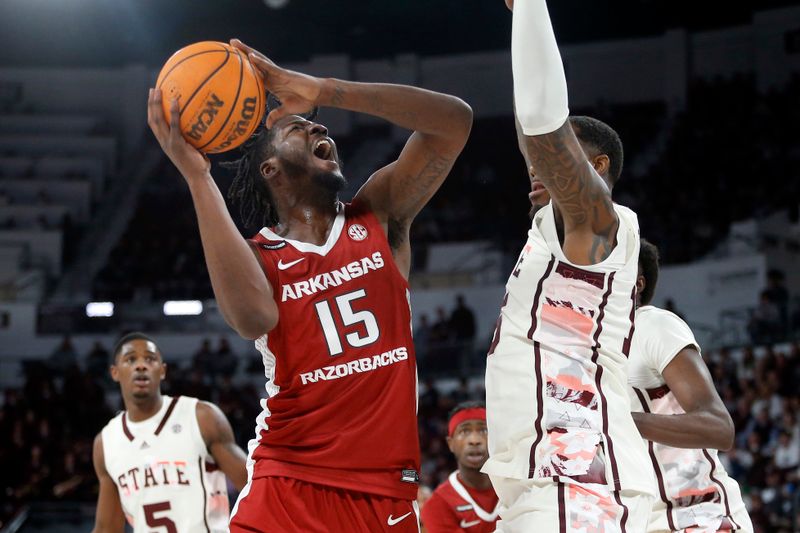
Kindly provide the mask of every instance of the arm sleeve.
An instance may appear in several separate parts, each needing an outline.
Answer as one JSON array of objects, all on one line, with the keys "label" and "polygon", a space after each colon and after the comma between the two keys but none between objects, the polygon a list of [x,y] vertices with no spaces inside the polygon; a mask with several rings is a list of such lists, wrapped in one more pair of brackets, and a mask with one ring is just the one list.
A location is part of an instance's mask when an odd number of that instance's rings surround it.
[{"label": "arm sleeve", "polygon": [[421,511],[421,522],[425,529],[426,533],[453,533],[461,530],[458,520],[443,498],[434,492],[434,493],[424,505]]},{"label": "arm sleeve", "polygon": [[514,86],[515,113],[525,135],[541,135],[554,131],[563,125],[569,115],[565,73],[557,45],[545,0],[516,0],[514,4],[512,30],[512,66]]},{"label": "arm sleeve", "polygon": [[645,347],[645,354],[649,366],[661,373],[680,351],[689,346],[694,346],[700,353],[700,348],[689,326],[681,319],[671,312],[662,311],[648,318],[648,322],[645,328],[646,336]]}]

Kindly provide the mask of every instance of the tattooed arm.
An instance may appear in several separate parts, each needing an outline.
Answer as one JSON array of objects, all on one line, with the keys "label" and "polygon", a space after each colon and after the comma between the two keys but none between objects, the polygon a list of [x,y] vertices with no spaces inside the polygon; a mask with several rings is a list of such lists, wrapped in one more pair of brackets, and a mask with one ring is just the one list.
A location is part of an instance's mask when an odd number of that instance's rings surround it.
[{"label": "tattooed arm", "polygon": [[545,0],[518,0],[513,3],[512,42],[512,67],[514,79],[515,114],[520,148],[528,164],[529,172],[545,186],[563,220],[564,228],[563,250],[568,259],[577,264],[594,264],[608,257],[615,244],[616,229],[619,223],[611,201],[610,191],[589,162],[578,141],[568,120],[568,105],[566,78]]},{"label": "tattooed arm", "polygon": [[413,131],[396,161],[375,172],[358,192],[356,198],[366,201],[384,225],[399,268],[407,278],[410,267],[409,229],[411,222],[438,189],[448,174],[467,140],[472,125],[472,112],[467,104],[455,97],[408,86],[381,84],[368,84],[328,80],[321,99],[323,106],[327,102],[336,107],[371,114],[385,119],[399,126]]},{"label": "tattooed arm", "polygon": [[552,133],[533,136],[525,135],[518,129],[521,148],[529,167],[529,172],[546,187],[564,224],[564,234],[563,251],[568,259],[577,264],[595,264],[606,259],[616,245],[616,233],[619,222],[611,201],[611,192],[586,157],[568,121]]}]

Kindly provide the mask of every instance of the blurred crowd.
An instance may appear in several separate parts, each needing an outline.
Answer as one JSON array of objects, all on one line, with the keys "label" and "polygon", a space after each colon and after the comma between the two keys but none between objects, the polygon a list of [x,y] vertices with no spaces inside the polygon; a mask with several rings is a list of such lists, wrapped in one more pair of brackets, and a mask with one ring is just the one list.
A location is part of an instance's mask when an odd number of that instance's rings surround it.
[{"label": "blurred crowd", "polygon": [[[800,166],[800,145],[793,141],[795,118],[800,118],[800,77],[795,77],[784,89],[758,94],[753,76],[742,75],[710,81],[694,81],[689,90],[686,109],[672,116],[663,103],[613,105],[601,103],[590,109],[573,109],[574,114],[589,114],[610,123],[621,135],[626,153],[623,178],[614,190],[616,200],[638,212],[643,234],[659,246],[663,264],[689,261],[710,254],[726,235],[731,223],[788,208],[796,220],[800,195],[800,181],[794,173]],[[486,239],[514,257],[529,225],[528,183],[524,162],[518,151],[512,116],[477,119],[467,145],[442,187],[411,226],[416,268],[424,267],[426,246],[431,243]],[[129,300],[208,298],[212,296],[190,199],[181,178],[167,163],[143,190],[134,217],[94,284],[94,299]],[[222,191],[226,191],[232,175],[217,166],[212,169]],[[352,139],[337,139],[345,159],[358,143]]]},{"label": "blurred crowd", "polygon": [[[29,501],[96,501],[97,483],[91,461],[92,439],[122,405],[117,386],[108,377],[109,351],[99,343],[87,354],[77,354],[67,337],[49,360],[24,363],[24,383],[4,391],[0,413],[0,438],[5,444],[0,450],[3,498],[0,508],[0,522],[5,523],[22,504]],[[800,343],[718,350],[705,354],[711,373],[736,426],[735,447],[720,455],[730,474],[739,482],[758,532],[778,533],[796,531],[795,521],[800,517],[800,392]],[[215,342],[203,341],[191,360],[171,362],[163,393],[188,395],[216,402],[230,419],[237,441],[244,449],[253,435],[254,421],[259,409],[258,399],[263,393],[263,370],[257,357],[247,360],[233,353],[224,338]],[[421,361],[419,426],[422,455],[422,485],[433,490],[456,466],[446,444],[447,412],[459,402],[474,399],[483,400],[482,376],[476,373],[470,378],[433,378]]]}]

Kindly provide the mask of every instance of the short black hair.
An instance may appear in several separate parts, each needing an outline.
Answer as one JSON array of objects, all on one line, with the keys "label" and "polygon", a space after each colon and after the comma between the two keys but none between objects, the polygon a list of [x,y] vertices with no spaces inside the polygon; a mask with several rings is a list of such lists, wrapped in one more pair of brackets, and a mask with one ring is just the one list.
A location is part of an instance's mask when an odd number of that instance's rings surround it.
[{"label": "short black hair", "polygon": [[116,362],[117,355],[118,355],[124,345],[129,342],[136,340],[143,340],[151,342],[157,346],[157,344],[153,338],[141,332],[132,332],[122,336],[116,343],[111,353],[111,362],[112,364]]},{"label": "short black hair", "polygon": [[649,305],[653,298],[657,286],[659,271],[659,252],[657,247],[642,237],[640,244],[639,264],[642,270],[642,274],[645,280],[645,286],[640,296],[641,301],[641,305]]},{"label": "short black hair", "polygon": [[[266,128],[265,123],[261,123],[250,138],[239,148],[241,156],[238,160],[220,163],[223,167],[233,170],[235,175],[227,194],[229,201],[238,204],[240,217],[243,225],[248,228],[256,226],[261,227],[271,227],[277,225],[279,221],[271,192],[260,170],[261,163],[275,154],[275,149],[273,142],[277,128]],[[267,94],[266,102],[265,119],[270,112],[281,105],[280,101],[271,94]],[[319,108],[313,108],[309,113],[298,115],[308,120],[315,120]]]},{"label": "short black hair", "polygon": [[473,400],[465,401],[458,404],[452,408],[448,415],[448,422],[459,412],[467,409],[480,408],[485,408],[485,404],[483,401]]},{"label": "short black hair", "polygon": [[624,159],[624,154],[622,142],[617,132],[606,123],[594,118],[586,116],[570,116],[569,120],[578,139],[583,143],[590,146],[600,154],[605,154],[609,159],[609,177],[612,185],[616,184],[621,175]]}]

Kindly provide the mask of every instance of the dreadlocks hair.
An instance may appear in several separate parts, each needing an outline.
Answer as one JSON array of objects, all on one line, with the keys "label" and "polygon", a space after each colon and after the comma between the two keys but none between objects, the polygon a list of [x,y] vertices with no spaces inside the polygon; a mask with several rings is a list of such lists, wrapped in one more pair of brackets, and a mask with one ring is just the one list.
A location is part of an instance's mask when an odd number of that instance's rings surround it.
[{"label": "dreadlocks hair", "polygon": [[136,340],[143,340],[151,342],[156,345],[155,340],[151,337],[141,332],[131,332],[121,337],[116,343],[111,353],[111,363],[114,364],[119,353],[124,345],[129,342]]},{"label": "dreadlocks hair", "polygon": [[597,119],[586,116],[571,116],[569,120],[579,140],[595,149],[598,153],[607,155],[609,159],[609,175],[612,185],[616,184],[620,177],[623,165],[624,155],[622,142],[616,131],[607,124]]},{"label": "dreadlocks hair", "polygon": [[[256,226],[265,227],[271,227],[277,225],[279,221],[272,194],[265,180],[261,174],[260,167],[263,161],[275,155],[275,149],[273,143],[274,137],[277,130],[266,128],[265,123],[260,123],[253,135],[240,147],[241,158],[234,161],[220,163],[224,167],[234,171],[235,175],[227,194],[228,199],[239,206],[239,212],[243,225],[248,228]],[[275,108],[281,105],[280,101],[271,94],[268,94],[265,118]],[[315,108],[302,116],[308,120],[313,120],[319,111]]]},{"label": "dreadlocks hair", "polygon": [[640,241],[640,247],[639,262],[645,282],[645,286],[640,296],[642,306],[649,305],[653,298],[657,285],[659,270],[659,252],[657,246],[643,238]]}]

